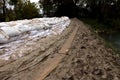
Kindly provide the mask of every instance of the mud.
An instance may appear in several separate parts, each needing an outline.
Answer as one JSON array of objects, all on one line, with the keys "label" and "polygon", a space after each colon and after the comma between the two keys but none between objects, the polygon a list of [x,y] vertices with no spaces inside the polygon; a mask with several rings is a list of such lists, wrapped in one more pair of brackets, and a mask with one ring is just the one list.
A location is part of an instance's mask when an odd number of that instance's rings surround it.
[{"label": "mud", "polygon": [[92,31],[91,33],[91,29],[87,27],[86,26],[85,24],[77,20],[77,23],[78,21],[80,27],[72,45],[70,50],[69,51],[67,56],[62,61],[55,70],[51,73],[50,74],[45,80],[120,80],[120,62],[119,64],[120,59],[119,55],[118,55],[114,52],[113,52],[111,48],[106,48],[103,40],[99,39],[98,38]]}]

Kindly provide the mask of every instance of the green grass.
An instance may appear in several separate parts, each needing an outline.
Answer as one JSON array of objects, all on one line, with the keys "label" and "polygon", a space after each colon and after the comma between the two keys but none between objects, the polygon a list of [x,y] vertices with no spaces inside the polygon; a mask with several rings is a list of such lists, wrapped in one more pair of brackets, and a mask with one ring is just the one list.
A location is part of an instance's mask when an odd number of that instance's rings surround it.
[{"label": "green grass", "polygon": [[120,23],[117,19],[116,23],[115,20],[113,20],[113,22],[109,24],[106,24],[97,20],[97,19],[84,18],[80,18],[80,20],[81,20],[85,23],[89,24],[93,29],[99,32],[104,32],[111,33],[117,31],[119,27],[115,28],[117,27],[112,27],[115,25],[119,25],[117,23]]}]

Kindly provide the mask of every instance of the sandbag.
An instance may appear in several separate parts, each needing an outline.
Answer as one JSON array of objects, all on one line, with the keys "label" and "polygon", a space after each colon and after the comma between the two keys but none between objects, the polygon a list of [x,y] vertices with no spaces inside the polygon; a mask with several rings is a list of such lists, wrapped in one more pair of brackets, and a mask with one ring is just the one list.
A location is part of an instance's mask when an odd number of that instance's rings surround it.
[{"label": "sandbag", "polygon": [[[70,19],[67,17],[62,17],[60,18],[55,17],[51,18],[37,18],[29,20],[21,20],[2,23],[0,23],[0,30],[1,28],[0,35],[0,43],[10,42],[10,41],[22,39],[21,36],[27,36],[28,39],[30,35],[31,37],[31,38],[46,36],[51,35],[49,34],[54,34],[56,35],[61,34],[64,29],[70,24]],[[31,34],[29,33],[33,32],[33,34]],[[40,31],[42,30],[43,32]]]},{"label": "sandbag", "polygon": [[20,33],[20,32],[17,28],[11,27],[1,27],[1,28],[7,35],[12,37],[13,36],[19,35]]},{"label": "sandbag", "polygon": [[0,23],[0,27],[10,27],[8,24],[4,23]]},{"label": "sandbag", "polygon": [[14,26],[14,28],[18,29],[19,32],[23,33],[29,31],[33,30],[32,29],[30,26],[26,25],[19,24],[19,25]]},{"label": "sandbag", "polygon": [[9,37],[4,31],[0,29],[0,43],[4,43],[8,42],[9,38]]}]

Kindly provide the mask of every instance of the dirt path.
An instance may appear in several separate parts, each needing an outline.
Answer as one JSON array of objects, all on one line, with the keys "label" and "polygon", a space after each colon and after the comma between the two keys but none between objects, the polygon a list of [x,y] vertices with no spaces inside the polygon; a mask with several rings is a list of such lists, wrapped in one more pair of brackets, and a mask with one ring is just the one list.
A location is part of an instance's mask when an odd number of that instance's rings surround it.
[{"label": "dirt path", "polygon": [[55,70],[51,73],[50,74],[45,80],[120,80],[120,57],[113,52],[112,49],[108,48],[105,47],[103,41],[98,39],[99,38],[94,35],[86,25],[81,22],[77,20],[75,21],[78,22],[80,27],[69,51],[68,54]]},{"label": "dirt path", "polygon": [[[49,43],[49,46],[43,49],[37,49],[30,54],[16,61],[10,63],[1,67],[0,68],[0,80],[120,80],[120,57],[113,52],[112,49],[108,48],[105,48],[104,43],[104,42],[96,37],[86,25],[80,21],[76,19],[72,19],[70,26],[58,37],[59,36],[50,37],[47,39],[43,39],[42,41],[48,40],[47,41],[48,43],[49,39],[50,38],[52,42]],[[46,42],[43,46],[46,44],[47,44]]]}]

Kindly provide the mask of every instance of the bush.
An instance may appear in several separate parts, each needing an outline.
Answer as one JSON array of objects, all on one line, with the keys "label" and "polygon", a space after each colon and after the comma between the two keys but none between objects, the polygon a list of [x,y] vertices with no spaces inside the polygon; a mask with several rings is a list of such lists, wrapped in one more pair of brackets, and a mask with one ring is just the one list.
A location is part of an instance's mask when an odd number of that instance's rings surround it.
[{"label": "bush", "polygon": [[36,9],[36,4],[28,2],[24,3],[22,11],[21,15],[22,14],[23,19],[29,19],[37,17],[39,17],[39,13],[37,7]]}]

